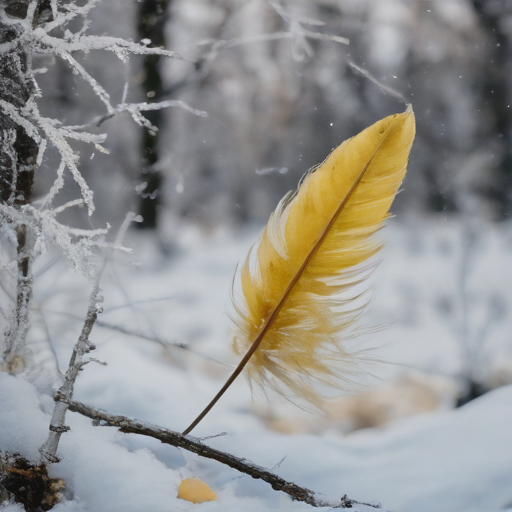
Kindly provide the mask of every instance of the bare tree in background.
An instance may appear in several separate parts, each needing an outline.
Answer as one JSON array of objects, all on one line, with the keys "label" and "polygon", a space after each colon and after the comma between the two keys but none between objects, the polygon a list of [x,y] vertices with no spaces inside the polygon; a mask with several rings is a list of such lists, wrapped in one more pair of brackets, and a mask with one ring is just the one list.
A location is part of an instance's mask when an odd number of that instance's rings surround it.
[{"label": "bare tree in background", "polygon": [[[5,114],[0,117],[0,202],[19,211],[30,202],[34,180],[34,172],[38,164],[37,159],[40,146],[34,133],[27,133],[31,129],[17,122],[11,117]],[[16,373],[22,369],[24,365],[21,355],[25,347],[26,337],[29,324],[29,312],[32,293],[31,256],[31,233],[27,223],[20,222],[16,228],[17,277],[15,306],[13,315],[5,333],[3,361],[3,369]],[[24,109],[31,96],[35,93],[36,87],[30,73],[32,55],[21,45],[15,51],[7,53],[0,61],[0,100],[4,106],[11,105],[20,110]],[[29,1],[6,1],[5,13],[16,19],[24,19],[27,15]],[[6,45],[16,39],[18,35],[16,27],[8,25],[4,20],[0,20],[0,44]],[[49,1],[38,1],[33,20],[34,29],[41,20],[48,20],[51,16]]]},{"label": "bare tree in background", "polygon": [[[512,14],[512,7],[510,2],[502,1],[471,0],[473,5],[485,38],[482,44],[488,48],[488,58],[484,61],[479,74],[479,82],[476,86],[482,108],[481,121],[483,126],[491,125],[492,130],[482,130],[482,135],[485,141],[496,154],[495,165],[498,172],[498,179],[484,191],[496,205],[500,218],[509,218],[512,214],[512,97],[511,93],[512,81],[510,22]],[[488,121],[486,115],[492,117]]]},{"label": "bare tree in background", "polygon": [[[142,138],[142,151],[143,155],[140,181],[146,184],[140,195],[139,212],[143,219],[137,226],[143,228],[156,228],[158,221],[158,212],[163,175],[158,165],[160,152],[158,147],[161,143],[160,131],[144,130]],[[170,0],[142,0],[139,7],[138,30],[141,40],[150,41],[150,45],[157,48],[166,48],[165,29],[168,18]],[[144,78],[141,84],[144,95],[152,102],[157,102],[161,100],[163,95],[163,87],[160,69],[160,55],[145,55],[143,64],[144,72]],[[163,120],[162,112],[158,109],[147,114],[148,119],[152,125],[160,130]]]}]

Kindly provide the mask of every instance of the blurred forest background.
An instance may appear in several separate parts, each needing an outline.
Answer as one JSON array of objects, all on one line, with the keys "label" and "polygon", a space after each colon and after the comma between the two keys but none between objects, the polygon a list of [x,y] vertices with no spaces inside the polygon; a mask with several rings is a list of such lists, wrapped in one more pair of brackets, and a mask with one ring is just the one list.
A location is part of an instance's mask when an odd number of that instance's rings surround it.
[{"label": "blurred forest background", "polygon": [[[455,400],[459,405],[493,387],[512,382],[512,357],[510,339],[510,257],[512,247],[512,143],[511,82],[512,0],[447,0],[103,0],[91,12],[88,33],[126,38],[177,52],[183,59],[136,55],[124,62],[111,52],[76,52],[72,54],[110,95],[112,104],[179,101],[207,115],[194,115],[190,108],[169,108],[144,113],[157,131],[140,127],[126,113],[108,117],[92,87],[61,59],[38,55],[36,65],[50,70],[37,76],[44,96],[39,103],[41,114],[70,126],[96,124],[97,133],[107,133],[107,155],[78,140],[72,146],[80,152],[79,169],[95,195],[96,213],[90,218],[84,208],[67,208],[64,223],[76,228],[104,228],[108,222],[115,234],[129,210],[144,217],[130,233],[137,257],[149,264],[148,283],[131,273],[126,282],[140,284],[124,302],[148,301],[148,313],[117,319],[125,332],[143,326],[163,339],[172,336],[219,358],[217,341],[227,347],[221,304],[236,262],[246,253],[246,239],[254,239],[280,199],[310,167],[323,161],[334,147],[382,117],[405,110],[405,102],[412,102],[417,121],[417,133],[404,186],[391,209],[398,219],[384,233],[390,252],[383,255],[377,298],[365,318],[368,325],[387,325],[396,318],[396,327],[377,338],[403,344],[384,357],[424,371],[457,377],[462,385]],[[34,200],[43,197],[52,185],[59,162],[58,150],[49,147],[36,174]],[[188,296],[196,285],[193,295],[204,310],[183,300],[173,312],[166,306],[160,311],[150,300],[173,293]],[[56,207],[80,196],[75,182],[68,179],[55,201]],[[157,271],[162,290],[149,288],[151,270]],[[51,339],[46,325],[41,332],[34,328],[32,336]],[[46,301],[53,287],[39,297],[36,289],[35,303]],[[216,241],[214,234],[230,233],[226,240]],[[67,312],[69,303],[53,307]],[[198,243],[187,246],[189,234]],[[219,281],[207,283],[214,273]],[[73,281],[66,276],[63,289]],[[53,338],[73,339],[56,333]]]},{"label": "blurred forest background", "polygon": [[[95,154],[87,147],[82,148],[81,170],[96,194],[100,220],[118,226],[128,209],[140,212],[145,220],[139,227],[156,228],[170,247],[173,237],[167,226],[185,219],[200,225],[207,231],[223,225],[238,227],[248,223],[264,223],[284,192],[295,188],[300,176],[313,165],[322,161],[336,145],[380,118],[404,109],[404,103],[382,89],[388,86],[412,102],[417,118],[418,132],[403,193],[399,195],[392,210],[403,219],[418,215],[455,213],[499,222],[512,214],[512,159],[511,66],[512,2],[504,0],[267,0],[142,0],[129,2],[104,0],[93,13],[90,33],[115,35],[174,50],[187,60],[136,57],[124,66],[114,55],[94,52],[83,58],[84,64],[118,103],[126,93],[129,101],[181,100],[208,113],[206,119],[176,108],[150,113],[150,121],[160,128],[156,135],[138,127],[122,116],[104,121],[110,125],[97,128],[109,133],[106,145],[112,155]],[[45,95],[42,113],[71,125],[87,122],[104,113],[87,85],[59,61],[49,74],[40,77]],[[46,190],[53,177],[53,165],[47,165],[47,172],[40,170],[36,192]],[[90,222],[84,211],[73,223]],[[69,196],[77,193],[69,182]],[[368,78],[370,73],[383,87]]]}]

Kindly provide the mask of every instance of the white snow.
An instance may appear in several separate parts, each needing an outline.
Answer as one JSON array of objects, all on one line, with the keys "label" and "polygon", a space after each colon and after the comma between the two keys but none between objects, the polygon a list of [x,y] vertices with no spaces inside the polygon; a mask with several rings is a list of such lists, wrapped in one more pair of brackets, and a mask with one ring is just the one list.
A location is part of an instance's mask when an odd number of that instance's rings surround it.
[{"label": "white snow", "polygon": [[[334,499],[345,495],[362,502],[379,501],[385,510],[396,512],[496,512],[512,505],[512,386],[501,387],[457,410],[438,409],[429,414],[410,417],[382,428],[361,430],[345,436],[333,425],[317,434],[285,435],[268,428],[254,407],[245,380],[240,378],[192,434],[202,436],[229,433],[206,441],[210,445],[270,468],[286,458],[275,471],[281,476]],[[62,435],[59,451],[63,461],[51,467],[51,474],[67,481],[64,500],[54,508],[55,512],[228,511],[302,511],[313,510],[264,484],[219,464],[147,438],[119,433],[113,428],[91,426],[90,420],[68,412],[70,432]],[[222,233],[205,238],[190,230],[179,240],[178,257],[167,261],[154,256],[154,243],[142,233],[131,234],[131,244],[145,264],[142,268],[126,266],[120,254],[103,283],[106,310],[98,319],[166,341],[185,342],[198,354],[234,364],[223,314],[234,267],[256,237],[257,231],[239,234]],[[376,353],[387,360],[453,375],[461,368],[460,340],[450,318],[438,304],[438,296],[458,307],[457,269],[461,258],[461,225],[453,223],[440,224],[422,221],[414,230],[394,224],[382,233],[389,240],[375,277],[376,297],[365,321],[368,325],[396,318],[395,324],[365,338],[370,345],[384,345]],[[192,353],[96,326],[91,339],[99,348],[90,355],[108,363],[106,367],[90,363],[78,377],[74,398],[94,406],[179,431],[184,429],[222,384],[230,368]],[[17,378],[0,372],[0,451],[20,453],[34,461],[46,437],[53,404],[51,390],[59,381],[41,322],[33,323],[31,343],[36,368]],[[486,296],[500,295],[505,313],[488,332],[483,358],[488,369],[509,357],[510,307],[509,226],[487,227],[479,236],[466,286],[472,298],[471,333],[485,320]],[[63,261],[48,268],[36,281],[35,299],[48,326],[61,371],[65,371],[72,347],[79,333],[91,286],[84,278],[66,269]],[[196,505],[175,498],[180,480],[189,477],[201,478],[215,490],[219,501]],[[381,386],[412,370],[408,367],[378,364],[370,368],[382,381],[364,379],[369,387]],[[316,419],[271,396],[272,407],[290,422],[300,418]],[[10,504],[4,510],[17,511],[21,508]],[[372,510],[360,505],[357,510]]]}]

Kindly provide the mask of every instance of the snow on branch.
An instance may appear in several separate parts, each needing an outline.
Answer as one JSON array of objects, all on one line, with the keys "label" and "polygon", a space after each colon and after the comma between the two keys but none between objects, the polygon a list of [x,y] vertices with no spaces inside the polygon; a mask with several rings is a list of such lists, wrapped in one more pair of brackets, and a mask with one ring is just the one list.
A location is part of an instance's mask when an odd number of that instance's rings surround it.
[{"label": "snow on branch", "polygon": [[[45,24],[43,28],[46,32],[50,32],[58,27],[64,26],[77,17],[80,16],[84,17],[88,15],[91,10],[98,4],[100,0],[87,0],[82,6],[78,6],[76,2],[70,2],[64,5],[60,4],[57,6],[56,0],[51,0],[52,14],[54,20]],[[57,11],[60,7],[61,12]]]},{"label": "snow on branch", "polygon": [[134,121],[138,124],[154,132],[158,131],[158,128],[153,125],[150,121],[141,114],[141,112],[159,110],[164,108],[177,107],[181,108],[195,115],[202,117],[206,117],[208,116],[207,112],[195,109],[190,106],[186,103],[180,100],[166,100],[161,102],[149,103],[145,102],[132,104],[128,103],[124,103],[119,105],[115,108],[113,113],[101,117],[95,124],[98,128],[105,121],[113,117],[117,114],[124,112],[130,113]]},{"label": "snow on branch", "polygon": [[[88,209],[89,216],[94,212],[93,192],[89,188],[85,180],[81,174],[78,168],[79,153],[74,151],[66,140],[66,137],[70,137],[71,132],[69,130],[58,128],[59,123],[52,119],[40,116],[34,104],[34,112],[36,120],[46,136],[58,150],[65,165],[71,173],[74,179],[80,188],[81,194]],[[92,137],[85,137],[80,140],[96,143],[97,137],[89,133]],[[60,182],[61,174],[59,171],[57,178]],[[71,138],[77,138],[76,136]],[[101,140],[105,140],[103,137]]]},{"label": "snow on branch", "polygon": [[50,206],[56,194],[61,190],[64,185],[64,173],[66,166],[65,160],[61,157],[61,162],[56,172],[57,173],[57,177],[54,182],[48,193],[44,199],[41,209],[44,210]]},{"label": "snow on branch", "polygon": [[146,55],[157,55],[186,60],[176,52],[159,48],[149,47],[143,44],[136,43],[119,38],[104,36],[73,35],[68,32],[68,39],[59,39],[49,36],[41,37],[39,41],[43,44],[47,43],[54,47],[58,46],[62,50],[68,52],[80,51],[85,52],[92,50],[99,50],[110,51],[114,53],[125,63],[129,54]]},{"label": "snow on branch", "polygon": [[80,203],[80,201],[74,201],[54,210],[46,210],[42,211],[30,205],[25,205],[19,208],[0,203],[0,221],[4,225],[3,230],[6,235],[10,230],[10,238],[14,239],[17,226],[30,225],[36,237],[34,255],[39,254],[47,243],[51,243],[57,247],[67,259],[71,267],[82,274],[90,280],[94,280],[94,269],[91,260],[92,252],[94,248],[104,247],[103,237],[107,234],[109,226],[105,228],[87,230],[70,227],[60,223],[54,217],[65,208]]},{"label": "snow on branch", "polygon": [[4,100],[0,99],[0,106],[4,113],[12,119],[13,121],[24,129],[28,136],[32,138],[37,144],[41,143],[41,138],[39,134],[36,126],[15,106],[8,102]]},{"label": "snow on branch", "polygon": [[58,45],[44,50],[45,53],[50,53],[59,57],[70,65],[73,71],[79,74],[84,80],[90,84],[95,94],[105,105],[109,113],[113,111],[113,108],[110,102],[110,96],[102,86],[87,72],[83,66],[66,51],[65,51]]},{"label": "snow on branch", "polygon": [[[93,282],[96,274],[94,257],[99,247],[126,250],[117,243],[109,244],[104,240],[110,226],[103,229],[73,229],[57,217],[71,207],[85,207],[90,216],[95,210],[93,194],[79,168],[80,154],[70,143],[74,140],[93,144],[98,151],[109,153],[102,145],[107,135],[94,133],[93,126],[63,126],[61,121],[42,116],[37,105],[43,95],[37,81],[38,75],[46,69],[33,70],[33,57],[38,54],[51,55],[60,59],[90,86],[96,98],[105,106],[107,118],[126,111],[140,125],[154,131],[155,127],[143,116],[142,112],[170,107],[180,107],[196,115],[205,116],[205,112],[196,110],[181,101],[131,104],[112,105],[109,93],[76,58],[76,52],[87,53],[92,50],[112,51],[122,62],[126,62],[130,54],[162,56],[181,59],[177,53],[165,49],[148,47],[145,41],[138,43],[112,37],[85,34],[89,27],[88,13],[97,5],[98,0],[69,0],[62,2],[50,0],[44,4],[39,0],[22,0],[15,10],[9,10],[4,2],[0,2],[0,30],[7,33],[0,44],[0,57],[2,61],[0,72],[0,119],[2,126],[0,137],[0,150],[5,171],[2,175],[2,201],[0,205],[0,216],[2,236],[17,249],[17,296],[15,309],[16,325],[9,330],[11,342],[7,343],[8,351],[14,353],[21,350],[28,329],[32,284],[30,270],[33,261],[49,243],[55,245],[67,259],[72,268]],[[60,156],[55,178],[45,197],[31,205],[30,201],[35,170],[42,162],[48,141],[56,148]],[[67,170],[81,191],[79,196],[57,207],[52,205],[63,188]],[[83,17],[83,23],[76,28],[76,17]],[[74,20],[73,32],[66,26]]]},{"label": "snow on branch", "polygon": [[[223,40],[221,39],[206,39],[197,43],[201,46],[212,44],[212,48],[208,55],[203,58],[208,58],[210,54],[215,54],[218,50],[223,49],[232,48],[241,45],[285,39],[292,39],[298,35],[287,31],[280,31],[248,37]],[[323,40],[328,40],[347,45],[349,44],[349,40],[343,37],[304,30],[301,30],[301,35],[312,39]]]},{"label": "snow on branch", "polygon": [[[10,26],[15,32],[15,37],[7,43],[0,44],[0,55],[14,54],[21,49],[26,52],[49,54],[59,57],[65,62],[90,85],[97,98],[105,105],[107,112],[97,124],[122,112],[129,112],[136,123],[153,131],[157,130],[141,112],[171,107],[180,107],[196,115],[206,116],[205,112],[194,109],[182,101],[165,101],[157,103],[122,104],[115,107],[111,103],[109,94],[97,80],[77,61],[72,52],[88,52],[92,50],[112,51],[125,63],[129,54],[148,55],[157,55],[181,59],[183,58],[174,52],[160,48],[151,48],[146,45],[113,37],[85,35],[83,32],[88,28],[87,15],[95,6],[98,0],[89,0],[82,5],[72,2],[62,4],[52,1],[51,6],[53,20],[33,28],[37,2],[30,2],[26,17],[22,19],[8,17],[4,10],[0,9],[1,22]],[[41,95],[31,68],[27,74],[31,77],[36,91],[21,110],[5,100],[0,100],[0,106],[4,113],[29,134],[40,147],[37,163],[41,162],[47,139],[51,141],[61,155],[61,164],[57,170],[57,177],[46,199],[43,203],[44,208],[49,208],[53,199],[62,187],[64,170],[68,168],[80,189],[81,195],[90,215],[94,212],[93,194],[78,169],[79,153],[73,150],[66,139],[74,139],[95,144],[98,150],[107,152],[100,144],[105,141],[106,135],[96,135],[83,130],[92,127],[62,127],[58,121],[42,117],[35,102],[36,97]],[[66,25],[77,16],[84,16],[84,26],[76,34],[66,29],[62,38],[49,35],[53,30]]]},{"label": "snow on branch", "polygon": [[14,204],[18,179],[17,156],[14,146],[16,139],[16,131],[13,129],[0,132],[0,150],[7,158],[10,162],[10,172],[11,176],[10,183],[10,193],[6,204]]},{"label": "snow on branch", "polygon": [[285,14],[282,8],[273,2],[269,2],[283,18],[287,23],[289,30],[285,31],[279,31],[248,37],[228,39],[206,39],[198,42],[198,46],[212,45],[210,50],[206,55],[202,57],[202,61],[212,61],[220,50],[248,44],[287,39],[292,39],[292,53],[295,60],[300,61],[304,60],[304,54],[309,58],[313,55],[313,51],[307,40],[308,39],[332,41],[338,43],[348,45],[350,41],[344,37],[318,32],[313,32],[304,28],[301,23],[306,23],[310,25],[323,25],[323,22],[307,19],[308,20],[291,18]]},{"label": "snow on branch", "polygon": [[287,12],[277,0],[268,0],[269,5],[274,9],[283,20],[288,27],[290,36],[292,40],[292,52],[293,56],[296,61],[301,61],[313,55],[313,50],[307,39],[320,39],[329,40],[343,44],[349,44],[349,40],[345,38],[333,35],[329,35],[317,32],[312,32],[304,28],[303,25],[318,26],[323,26],[324,22],[307,17],[295,15]]}]

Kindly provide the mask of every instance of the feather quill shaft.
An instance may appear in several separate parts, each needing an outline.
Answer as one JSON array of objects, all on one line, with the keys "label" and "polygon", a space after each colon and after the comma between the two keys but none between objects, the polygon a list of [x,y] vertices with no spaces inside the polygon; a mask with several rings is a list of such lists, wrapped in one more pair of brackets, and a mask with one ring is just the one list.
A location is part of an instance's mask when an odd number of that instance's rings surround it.
[{"label": "feather quill shaft", "polygon": [[[183,434],[188,434],[205,416],[245,367],[251,381],[269,386],[282,394],[298,396],[316,405],[321,404],[322,398],[314,383],[337,387],[347,381],[356,358],[345,349],[342,343],[349,327],[355,320],[362,307],[352,306],[349,298],[341,301],[340,296],[365,279],[365,269],[360,266],[381,248],[371,236],[380,228],[387,217],[389,208],[405,175],[408,157],[415,133],[414,116],[410,105],[405,112],[381,120],[335,149],[322,165],[304,176],[295,194],[285,196],[271,216],[257,246],[251,250],[240,271],[242,295],[232,299],[236,313],[234,319],[233,350],[244,356],[221,390]],[[340,303],[348,307],[339,312]]]}]

